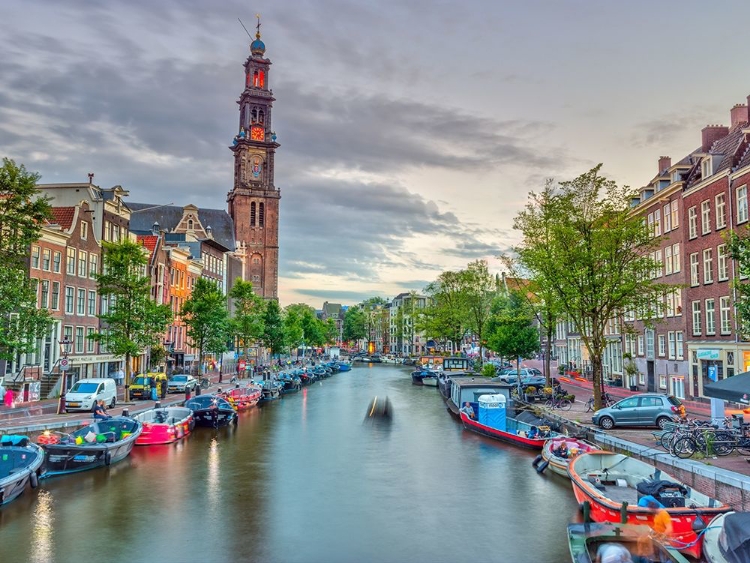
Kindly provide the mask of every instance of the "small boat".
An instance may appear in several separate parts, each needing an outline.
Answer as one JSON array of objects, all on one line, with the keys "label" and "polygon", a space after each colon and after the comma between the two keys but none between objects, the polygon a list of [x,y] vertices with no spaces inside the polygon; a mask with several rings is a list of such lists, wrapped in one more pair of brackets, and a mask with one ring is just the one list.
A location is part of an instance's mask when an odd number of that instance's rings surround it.
[{"label": "small boat", "polygon": [[703,540],[703,557],[709,563],[747,563],[750,559],[750,512],[730,512],[715,517],[709,524],[704,533]]},{"label": "small boat", "polygon": [[301,379],[297,376],[286,374],[280,374],[278,380],[283,386],[281,390],[281,394],[287,394],[297,392],[301,389],[302,386]]},{"label": "small boat", "polygon": [[687,559],[674,548],[664,545],[650,536],[651,528],[644,526],[625,524],[599,523],[574,523],[568,525],[568,539],[572,563],[592,563],[597,561],[597,554],[601,545],[607,543],[616,543],[626,548],[630,553],[633,561],[647,561],[663,563],[689,563]]},{"label": "small boat", "polygon": [[40,446],[29,441],[28,436],[6,435],[0,438],[0,506],[7,504],[19,496],[25,491],[28,484],[33,488],[37,487],[40,469],[44,460],[44,451]]},{"label": "small boat", "polygon": [[423,367],[416,370],[411,373],[412,383],[418,385],[423,385],[425,378],[433,378],[435,381],[435,385],[437,385],[437,374],[431,370],[426,367]]},{"label": "small boat", "polygon": [[232,423],[237,424],[237,413],[230,403],[217,395],[209,394],[196,396],[185,403],[186,407],[193,411],[193,417],[197,426],[210,427],[215,427],[226,426]]},{"label": "small boat", "polygon": [[476,418],[471,418],[461,410],[460,415],[464,428],[473,432],[495,439],[530,449],[542,449],[545,441],[560,435],[547,427],[538,427],[507,416],[507,412],[505,407],[506,399],[504,395],[498,394],[494,395],[481,395],[477,402],[479,413]]},{"label": "small boat", "polygon": [[143,428],[141,422],[129,417],[114,417],[109,419],[96,421],[68,435],[64,435],[59,441],[52,441],[41,445],[45,451],[45,477],[82,471],[110,465],[122,460],[129,455]]},{"label": "small boat", "polygon": [[427,375],[422,378],[422,385],[426,386],[437,387],[438,385],[438,376],[436,372],[434,372]]},{"label": "small boat", "polygon": [[347,362],[341,361],[338,363],[339,371],[344,372],[350,371],[351,369],[351,363]]},{"label": "small boat", "polygon": [[177,441],[190,434],[194,426],[193,413],[191,409],[184,407],[166,407],[151,409],[132,416],[143,425],[143,430],[136,440],[136,445],[148,445],[169,444]]},{"label": "small boat", "polygon": [[260,401],[269,401],[279,399],[281,395],[281,391],[283,387],[282,383],[276,380],[265,380],[260,383],[262,393]]},{"label": "small boat", "polygon": [[584,453],[601,450],[599,447],[585,440],[576,437],[558,436],[560,437],[550,439],[545,442],[541,454],[534,460],[533,465],[538,473],[542,473],[548,468],[553,472],[564,477],[568,478],[568,465],[573,458]]},{"label": "small boat", "polygon": [[235,410],[240,411],[246,410],[256,405],[260,400],[262,393],[262,387],[255,385],[251,385],[243,387],[236,387],[230,390],[226,393],[224,398],[234,406]]},{"label": "small boat", "polygon": [[619,522],[624,515],[630,524],[643,524],[653,527],[657,510],[638,505],[642,498],[648,494],[664,506],[672,521],[672,545],[685,554],[699,560],[701,553],[701,545],[697,531],[705,527],[705,520],[730,511],[730,507],[687,486],[665,472],[649,464],[626,455],[602,451],[595,451],[575,457],[567,467],[578,504],[588,503],[592,520],[596,522]]}]

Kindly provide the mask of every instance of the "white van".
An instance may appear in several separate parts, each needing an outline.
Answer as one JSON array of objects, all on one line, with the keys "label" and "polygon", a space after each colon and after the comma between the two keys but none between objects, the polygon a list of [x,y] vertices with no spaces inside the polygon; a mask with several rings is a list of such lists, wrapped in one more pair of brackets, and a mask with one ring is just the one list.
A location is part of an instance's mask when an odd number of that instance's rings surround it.
[{"label": "white van", "polygon": [[65,395],[66,407],[66,412],[75,411],[93,411],[95,405],[99,400],[103,400],[109,409],[116,405],[117,397],[117,393],[115,380],[111,378],[89,378],[78,380]]}]

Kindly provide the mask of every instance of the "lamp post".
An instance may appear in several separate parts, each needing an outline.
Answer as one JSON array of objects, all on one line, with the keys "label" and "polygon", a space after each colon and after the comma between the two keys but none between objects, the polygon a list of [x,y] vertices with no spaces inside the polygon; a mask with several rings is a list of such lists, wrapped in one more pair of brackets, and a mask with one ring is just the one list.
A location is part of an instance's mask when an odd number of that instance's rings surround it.
[{"label": "lamp post", "polygon": [[68,360],[68,356],[71,351],[73,342],[66,335],[63,340],[59,341],[60,351],[62,355],[60,362],[60,371],[62,375],[61,389],[58,406],[57,414],[64,414],[66,411],[65,395],[67,390],[67,372],[69,368]]}]

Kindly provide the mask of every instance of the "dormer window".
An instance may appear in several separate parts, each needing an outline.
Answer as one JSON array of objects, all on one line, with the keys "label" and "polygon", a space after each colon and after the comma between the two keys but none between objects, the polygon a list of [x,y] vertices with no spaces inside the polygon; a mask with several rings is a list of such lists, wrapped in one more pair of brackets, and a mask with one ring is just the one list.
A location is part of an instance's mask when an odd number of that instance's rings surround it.
[{"label": "dormer window", "polygon": [[702,178],[708,178],[712,173],[712,161],[711,157],[707,157],[702,160],[701,164]]}]

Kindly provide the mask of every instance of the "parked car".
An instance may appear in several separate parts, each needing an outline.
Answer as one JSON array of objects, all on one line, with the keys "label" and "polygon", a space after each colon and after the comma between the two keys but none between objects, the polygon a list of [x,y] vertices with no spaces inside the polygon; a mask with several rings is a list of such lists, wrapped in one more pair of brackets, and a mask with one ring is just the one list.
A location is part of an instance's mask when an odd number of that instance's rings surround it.
[{"label": "parked car", "polygon": [[[542,375],[534,375],[522,378],[521,384],[524,388],[529,386],[533,386],[540,389],[546,386],[546,378]],[[552,386],[554,387],[560,384],[559,380],[553,377],[551,380]]]},{"label": "parked car", "polygon": [[193,376],[186,374],[181,374],[177,375],[174,375],[168,380],[167,393],[184,393],[188,389],[194,391],[198,385],[197,381]]},{"label": "parked car", "polygon": [[115,406],[117,399],[117,393],[115,380],[111,378],[88,378],[78,380],[65,395],[66,407],[66,412],[82,410],[85,411],[92,411],[96,403],[100,400],[104,400],[105,404],[110,408]]},{"label": "parked car", "polygon": [[[514,369],[510,370],[502,370],[500,374],[495,378],[492,379],[498,381],[505,383],[514,384],[517,382],[519,371]],[[535,375],[530,369],[526,368],[520,368],[520,375],[522,379],[531,377]]]},{"label": "parked car", "polygon": [[666,423],[674,421],[679,418],[680,408],[682,404],[676,397],[655,393],[643,393],[623,399],[609,407],[598,410],[592,417],[592,422],[605,429],[610,429],[617,425],[630,426],[657,426],[662,429]]}]

